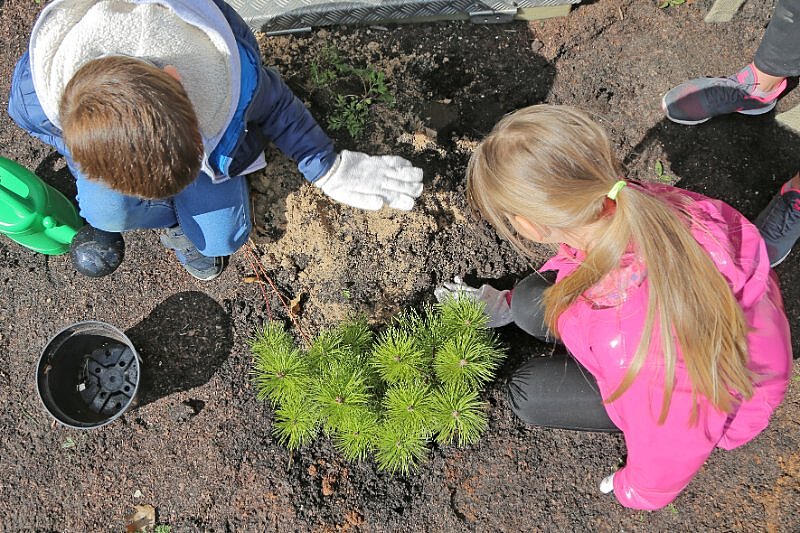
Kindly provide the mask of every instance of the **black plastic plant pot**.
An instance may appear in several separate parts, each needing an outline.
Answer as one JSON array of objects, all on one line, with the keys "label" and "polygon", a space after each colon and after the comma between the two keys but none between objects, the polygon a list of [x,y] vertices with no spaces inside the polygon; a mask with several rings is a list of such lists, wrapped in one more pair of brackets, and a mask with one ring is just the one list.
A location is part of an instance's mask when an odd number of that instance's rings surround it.
[{"label": "black plastic plant pot", "polygon": [[54,336],[43,350],[37,366],[37,390],[46,410],[59,422],[69,427],[80,429],[92,429],[108,424],[122,415],[130,406],[137,394],[140,380],[140,358],[135,348],[127,336],[115,327],[100,321],[86,321],[71,325]]}]

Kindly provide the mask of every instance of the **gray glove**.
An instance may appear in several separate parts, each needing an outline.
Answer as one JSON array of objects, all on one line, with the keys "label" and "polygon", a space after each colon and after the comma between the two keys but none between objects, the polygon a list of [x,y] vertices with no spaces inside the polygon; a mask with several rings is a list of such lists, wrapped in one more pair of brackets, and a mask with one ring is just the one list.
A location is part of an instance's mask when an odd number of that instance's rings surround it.
[{"label": "gray glove", "polygon": [[602,494],[607,494],[613,492],[614,488],[613,480],[614,478],[614,472],[601,481],[599,488]]},{"label": "gray glove", "polygon": [[392,208],[408,211],[413,208],[414,199],[421,194],[423,187],[422,181],[423,175],[422,170],[414,166],[404,158],[397,156],[371,156],[363,153],[344,150],[338,156],[332,168],[314,183],[327,195],[337,201],[357,208],[368,210],[378,210],[387,205]]},{"label": "gray glove", "polygon": [[494,328],[506,325],[513,321],[510,307],[507,300],[508,290],[500,291],[487,284],[477,288],[464,284],[460,277],[455,277],[453,282],[446,282],[440,287],[434,289],[434,295],[439,303],[450,298],[464,297],[485,303],[484,312],[489,318],[488,326]]}]

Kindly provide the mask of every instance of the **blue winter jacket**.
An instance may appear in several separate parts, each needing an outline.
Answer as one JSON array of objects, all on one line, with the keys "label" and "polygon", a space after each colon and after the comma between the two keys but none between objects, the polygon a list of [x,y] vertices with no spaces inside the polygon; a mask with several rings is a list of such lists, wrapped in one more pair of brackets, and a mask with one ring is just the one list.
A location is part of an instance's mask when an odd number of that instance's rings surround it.
[{"label": "blue winter jacket", "polygon": [[[270,140],[289,157],[298,162],[298,168],[308,181],[312,182],[319,178],[333,165],[336,155],[331,141],[301,102],[273,70],[263,67],[255,38],[251,30],[234,9],[221,0],[213,0],[229,23],[237,44],[241,60],[240,95],[236,110],[221,139],[207,159],[217,178],[239,176],[263,151]],[[60,129],[50,122],[44,112],[34,89],[28,50],[17,63],[13,75],[8,110],[11,117],[18,125],[46,143],[55,147],[67,160],[74,175],[79,176],[80,171],[74,164],[65,144]]]}]

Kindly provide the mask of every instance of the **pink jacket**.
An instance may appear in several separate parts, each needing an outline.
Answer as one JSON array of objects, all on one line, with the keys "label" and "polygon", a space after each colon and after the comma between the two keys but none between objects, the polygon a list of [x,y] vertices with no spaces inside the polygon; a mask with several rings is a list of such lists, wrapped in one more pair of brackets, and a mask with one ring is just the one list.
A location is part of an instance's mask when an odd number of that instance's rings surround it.
[{"label": "pink jacket", "polygon": [[[676,366],[676,382],[666,422],[658,424],[664,386],[662,357],[652,349],[638,376],[624,395],[605,407],[611,420],[623,431],[627,449],[627,464],[614,475],[614,493],[623,506],[640,509],[658,509],[670,503],[689,482],[715,448],[732,449],[750,441],[767,426],[771,413],[783,399],[791,370],[792,359],[789,327],[776,279],[771,271],[764,243],[757,229],[737,211],[723,202],[665,185],[641,185],[674,203],[673,193],[684,194],[693,200],[689,209],[694,220],[691,230],[698,242],[709,254],[730,285],[751,329],[747,337],[751,370],[759,375],[752,398],[744,402],[730,415],[717,410],[701,397],[698,424],[689,425],[692,399],[688,373],[681,359]],[[630,253],[619,268],[590,289],[561,315],[558,325],[564,343],[575,358],[595,376],[604,399],[614,391],[623,378],[640,339],[646,312],[648,288],[645,266]],[[564,245],[540,270],[557,270],[558,281],[573,272],[582,260],[583,253]]]}]

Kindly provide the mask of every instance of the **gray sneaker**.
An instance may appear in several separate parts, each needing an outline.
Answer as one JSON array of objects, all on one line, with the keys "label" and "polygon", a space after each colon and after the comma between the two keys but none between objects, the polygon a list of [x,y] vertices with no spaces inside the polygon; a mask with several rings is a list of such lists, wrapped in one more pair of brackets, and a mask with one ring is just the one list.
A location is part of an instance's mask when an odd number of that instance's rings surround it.
[{"label": "gray sneaker", "polygon": [[203,281],[209,281],[218,277],[224,269],[226,257],[210,257],[202,255],[192,242],[186,237],[179,225],[175,227],[165,229],[160,237],[162,244],[168,249],[174,250],[179,261],[192,276]]},{"label": "gray sneaker", "polygon": [[757,217],[755,224],[759,229],[766,243],[770,263],[773,268],[781,263],[789,254],[793,246],[800,237],[800,191],[789,188],[789,182],[783,185],[779,194],[773,197],[769,204]]},{"label": "gray sneaker", "polygon": [[674,122],[687,125],[699,124],[713,117],[734,112],[749,115],[757,115],[769,112],[775,107],[778,97],[788,84],[786,78],[773,90],[768,93],[760,90],[757,74],[751,63],[733,76],[722,78],[701,78],[690,80],[670,90],[662,97],[662,108],[668,118]]}]

